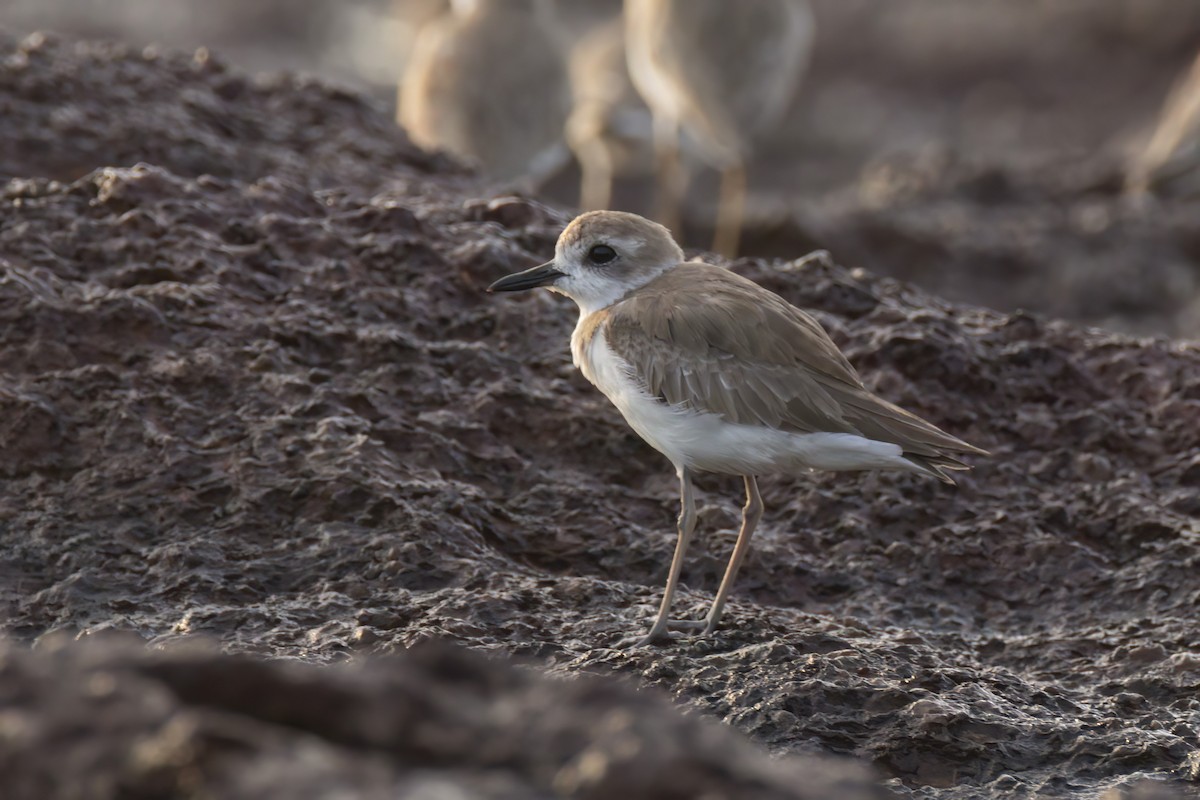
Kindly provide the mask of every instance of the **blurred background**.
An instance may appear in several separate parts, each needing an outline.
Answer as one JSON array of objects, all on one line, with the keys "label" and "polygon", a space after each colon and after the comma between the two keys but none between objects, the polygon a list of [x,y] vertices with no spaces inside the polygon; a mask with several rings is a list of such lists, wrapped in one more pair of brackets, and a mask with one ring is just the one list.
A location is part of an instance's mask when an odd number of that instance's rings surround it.
[{"label": "blurred background", "polygon": [[[811,0],[816,34],[801,78],[780,121],[760,136],[747,166],[748,195],[739,253],[794,258],[815,247],[831,248],[837,261],[912,280],[950,298],[1010,310],[1020,307],[1136,333],[1200,335],[1200,208],[1197,204],[1200,79],[1176,93],[1174,112],[1163,107],[1200,53],[1200,2],[1180,0]],[[424,27],[448,11],[445,0],[5,0],[0,6],[0,27],[18,35],[37,30],[180,49],[205,47],[245,71],[299,70],[361,90],[393,115],[402,78]],[[557,0],[552,3],[566,61],[602,25],[621,14],[620,0]],[[710,246],[720,177],[695,164],[679,233],[690,247]],[[610,206],[652,215],[655,209],[652,159],[630,158],[631,168],[616,179]],[[569,157],[529,191],[564,207],[580,205],[580,170]]]}]

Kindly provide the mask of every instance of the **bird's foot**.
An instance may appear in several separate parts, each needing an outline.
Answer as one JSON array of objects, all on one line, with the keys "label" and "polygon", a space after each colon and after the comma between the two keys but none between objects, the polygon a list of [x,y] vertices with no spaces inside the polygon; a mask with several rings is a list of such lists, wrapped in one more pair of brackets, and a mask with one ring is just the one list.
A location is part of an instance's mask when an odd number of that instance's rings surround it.
[{"label": "bird's foot", "polygon": [[678,639],[678,637],[668,630],[664,629],[659,631],[652,630],[645,636],[638,638],[629,638],[622,641],[618,646],[623,649],[627,649],[648,646],[660,646],[669,644]]},{"label": "bird's foot", "polygon": [[626,639],[618,646],[625,648],[648,646],[658,646],[670,643],[679,639],[678,633],[690,633],[700,637],[710,635],[716,626],[706,617],[699,620],[669,620],[661,626],[652,627],[646,636],[636,639]]},{"label": "bird's foot", "polygon": [[706,636],[711,634],[716,629],[716,625],[707,617],[699,620],[669,620],[667,626],[669,630],[678,631],[694,632],[701,636]]},{"label": "bird's foot", "polygon": [[645,636],[634,640],[625,640],[621,647],[631,647],[654,646],[668,644],[680,638],[674,631],[681,629],[676,621],[657,619]]},{"label": "bird's foot", "polygon": [[667,624],[668,629],[674,631],[700,631],[706,627],[707,621],[703,619],[699,620],[669,620]]}]

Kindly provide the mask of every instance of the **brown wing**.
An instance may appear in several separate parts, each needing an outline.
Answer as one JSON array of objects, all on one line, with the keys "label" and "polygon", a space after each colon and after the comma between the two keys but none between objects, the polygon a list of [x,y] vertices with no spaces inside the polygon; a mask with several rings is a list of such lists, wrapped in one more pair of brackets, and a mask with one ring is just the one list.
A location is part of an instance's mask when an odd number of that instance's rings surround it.
[{"label": "brown wing", "polygon": [[818,322],[773,293],[725,269],[689,262],[673,269],[638,291],[635,296],[612,306],[605,332],[609,348],[629,363],[649,393],[669,403],[717,414],[734,423],[763,425],[799,433],[845,432],[900,445],[913,461],[936,472],[936,467],[964,468],[953,453],[984,453],[870,392]]}]

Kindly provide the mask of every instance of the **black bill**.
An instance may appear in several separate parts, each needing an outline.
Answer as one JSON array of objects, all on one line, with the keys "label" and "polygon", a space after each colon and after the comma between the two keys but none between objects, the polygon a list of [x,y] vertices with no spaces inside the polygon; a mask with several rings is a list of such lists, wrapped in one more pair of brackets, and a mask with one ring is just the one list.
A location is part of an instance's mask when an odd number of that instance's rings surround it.
[{"label": "black bill", "polygon": [[500,279],[487,288],[488,292],[520,291],[550,285],[565,274],[554,268],[554,262],[552,261],[524,271],[512,274]]}]

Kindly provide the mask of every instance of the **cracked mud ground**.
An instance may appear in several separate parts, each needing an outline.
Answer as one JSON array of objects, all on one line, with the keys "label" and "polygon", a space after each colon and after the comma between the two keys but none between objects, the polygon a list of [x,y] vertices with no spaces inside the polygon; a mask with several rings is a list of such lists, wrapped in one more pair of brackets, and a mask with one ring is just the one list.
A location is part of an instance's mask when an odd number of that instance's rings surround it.
[{"label": "cracked mud ground", "polygon": [[[614,645],[652,617],[673,546],[674,480],[668,468],[569,365],[570,304],[544,294],[494,299],[481,291],[495,277],[545,259],[567,215],[487,188],[448,162],[416,151],[380,112],[352,94],[294,78],[255,82],[208,60],[37,38],[0,40],[0,203],[0,598],[7,643],[0,662],[4,772],[19,797],[65,797],[71,768],[108,796],[319,797],[339,786],[366,796],[691,796],[701,783],[737,797],[871,796],[854,764],[808,757],[847,755],[867,764],[901,797],[1120,796],[1152,796],[1156,787],[1197,796],[1200,708],[1200,351],[1193,342],[1123,336],[1042,318],[953,304],[906,284],[824,260],[734,262],[733,268],[816,313],[874,389],[992,453],[953,490],[915,476],[826,474],[762,481],[767,512],[718,635],[665,648],[620,649]],[[736,479],[699,480],[700,524],[678,609],[698,616],[706,608],[732,543],[740,499]],[[449,640],[497,658],[512,655],[566,683],[429,643]],[[596,673],[666,694],[691,713],[684,718]],[[195,633],[214,639],[228,655],[177,649]],[[109,640],[128,630],[165,651]],[[1118,206],[1120,198],[1092,192],[1085,202]]]}]

